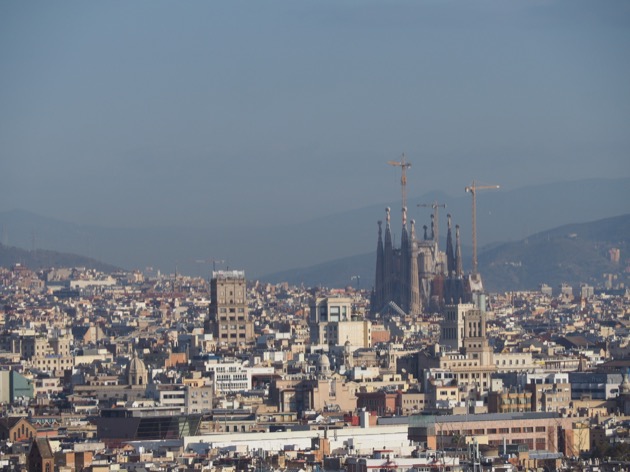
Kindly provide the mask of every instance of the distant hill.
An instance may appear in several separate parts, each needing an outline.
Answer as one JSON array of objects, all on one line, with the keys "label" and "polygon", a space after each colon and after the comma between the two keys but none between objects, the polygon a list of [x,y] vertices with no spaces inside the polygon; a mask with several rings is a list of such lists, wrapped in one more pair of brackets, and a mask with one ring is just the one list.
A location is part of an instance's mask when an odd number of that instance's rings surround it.
[{"label": "distant hill", "polygon": [[[630,214],[587,223],[566,225],[536,234],[517,242],[501,244],[483,251],[479,257],[480,271],[483,276],[486,287],[496,291],[520,289],[536,289],[542,282],[555,287],[563,282],[575,285],[581,282],[596,286],[603,283],[605,274],[617,274],[628,283],[630,273],[623,274],[624,261],[629,261],[628,255],[630,250]],[[620,250],[621,260],[619,264],[611,262],[610,251],[613,247]]]},{"label": "distant hill", "polygon": [[[249,279],[298,267],[312,267],[327,261],[332,261],[375,251],[377,236],[377,221],[383,219],[385,206],[392,206],[392,229],[398,245],[400,236],[400,201],[375,204],[285,226],[227,227],[211,214],[199,215],[199,227],[107,228],[60,221],[20,210],[0,212],[0,242],[16,247],[45,249],[82,255],[128,269],[143,269],[149,266],[171,274],[177,269],[180,273],[208,277],[213,265],[196,261],[218,259],[227,261],[216,266],[243,269]],[[518,241],[531,234],[561,225],[630,213],[630,178],[614,179],[593,179],[571,182],[562,182],[518,189],[478,192],[478,229],[480,245],[509,241]],[[409,217],[416,220],[419,233],[424,224],[430,224],[430,211],[415,205],[437,200],[448,205],[440,214],[440,235],[446,235],[445,213],[453,214],[453,223],[461,225],[462,243],[470,245],[471,200],[464,190],[455,197],[436,192],[420,194],[409,185]],[[168,221],[168,214],[164,214],[164,221]]]},{"label": "distant hill", "polygon": [[98,270],[102,272],[109,273],[119,270],[117,267],[100,262],[90,258],[73,254],[44,250],[37,250],[31,251],[13,247],[10,247],[0,244],[0,267],[4,267],[8,268],[18,263],[33,270],[44,268],[57,267],[83,267]]},{"label": "distant hill", "polygon": [[373,287],[374,282],[376,252],[342,258],[308,267],[284,271],[264,276],[260,280],[270,283],[288,282],[293,285],[303,285],[307,287],[315,287],[320,286],[342,288],[348,286],[364,289]]},{"label": "distant hill", "polygon": [[[587,223],[566,225],[536,234],[517,242],[493,244],[480,250],[479,265],[486,289],[492,292],[501,292],[513,290],[536,289],[542,282],[554,287],[564,282],[574,285],[584,282],[596,286],[602,284],[604,273],[622,273],[624,261],[629,261],[630,247],[630,214]],[[356,280],[351,280],[352,276],[360,275],[362,288],[371,288],[374,283],[376,252],[359,255],[335,260],[309,267],[262,276],[262,281],[275,282],[286,281],[293,284],[318,285],[331,287],[356,286]],[[621,251],[621,264],[615,264],[610,260],[609,251],[612,247]],[[470,261],[470,248],[463,248],[465,261]],[[626,273],[626,285],[630,279]]]}]

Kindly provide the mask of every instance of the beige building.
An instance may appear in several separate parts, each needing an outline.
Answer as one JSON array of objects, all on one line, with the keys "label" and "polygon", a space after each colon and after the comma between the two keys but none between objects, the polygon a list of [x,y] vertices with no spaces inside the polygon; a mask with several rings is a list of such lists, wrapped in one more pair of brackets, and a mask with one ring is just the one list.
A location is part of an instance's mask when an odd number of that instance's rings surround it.
[{"label": "beige building", "polygon": [[211,385],[195,386],[189,385],[185,387],[186,391],[186,399],[185,410],[187,414],[206,413],[212,410],[213,406],[213,401],[214,395],[213,386]]},{"label": "beige building", "polygon": [[310,307],[309,324],[313,324],[331,322],[350,321],[352,318],[352,299],[345,297],[318,297],[311,300]]},{"label": "beige building", "polygon": [[460,391],[461,398],[468,398],[468,392],[475,392],[479,398],[486,393],[490,388],[492,374],[496,372],[492,349],[488,342],[486,327],[486,313],[477,309],[471,304],[447,305],[444,319],[441,324],[441,333],[439,351],[437,345],[433,352],[425,351],[418,353],[417,360],[418,378],[423,378],[425,391],[428,391],[429,383],[448,385],[456,385]]},{"label": "beige building", "polygon": [[300,414],[305,411],[312,410],[320,412],[326,409],[338,409],[342,411],[354,411],[357,406],[357,393],[359,386],[356,382],[346,381],[343,377],[335,376],[329,378],[306,376],[290,376],[283,379],[277,379],[273,381],[270,390],[270,397],[273,403],[277,404],[280,412],[296,412]]},{"label": "beige building", "polygon": [[528,412],[532,411],[532,393],[529,391],[520,391],[514,388],[505,388],[501,390],[488,392],[488,413],[511,413]]},{"label": "beige building", "polygon": [[425,408],[430,409],[452,409],[460,403],[462,399],[462,393],[456,384],[433,380],[428,383],[426,390],[426,399]]},{"label": "beige building", "polygon": [[445,309],[443,320],[441,324],[440,339],[439,344],[452,351],[456,351],[463,348],[465,319],[466,313],[473,310],[474,306],[468,302],[455,305],[448,305]]},{"label": "beige building", "polygon": [[205,329],[214,335],[218,348],[243,348],[247,345],[251,345],[255,342],[253,323],[249,318],[247,301],[246,282],[244,271],[214,271],[210,286],[211,292],[211,302],[208,322]]},{"label": "beige building", "polygon": [[62,376],[65,370],[69,370],[73,368],[74,364],[74,359],[70,351],[70,347],[72,339],[69,335],[52,338],[48,338],[45,336],[24,336],[21,341],[21,355],[27,361],[28,365],[38,370],[46,372],[56,376]]},{"label": "beige building", "polygon": [[360,348],[367,348],[371,347],[371,322],[366,319],[361,321],[349,321],[320,323],[318,327],[318,335],[317,344],[323,344],[331,346],[344,346],[348,341],[353,351]]},{"label": "beige building", "polygon": [[352,316],[352,299],[345,297],[319,297],[312,299],[310,306],[309,324],[311,343],[339,347],[345,346],[348,342],[352,351],[362,348],[369,348],[372,344],[372,326],[370,321],[356,318]]},{"label": "beige building", "polygon": [[453,447],[463,447],[473,439],[491,446],[500,446],[504,444],[523,444],[528,446],[529,450],[542,450],[552,452],[560,452],[569,456],[578,455],[580,445],[575,443],[575,419],[561,416],[555,413],[530,413],[518,413],[467,415],[422,416],[418,415],[410,416],[409,431],[409,439],[426,445],[428,449],[435,450]]},{"label": "beige building", "polygon": [[571,383],[530,383],[525,388],[532,393],[532,411],[547,412],[558,412],[569,409],[571,402]]},{"label": "beige building", "polygon": [[533,361],[532,352],[503,352],[501,353],[494,353],[493,357],[497,372],[508,372],[521,371],[525,372],[534,369],[536,366]]},{"label": "beige building", "polygon": [[426,393],[412,392],[400,392],[400,406],[402,415],[406,415],[424,410],[428,401]]}]

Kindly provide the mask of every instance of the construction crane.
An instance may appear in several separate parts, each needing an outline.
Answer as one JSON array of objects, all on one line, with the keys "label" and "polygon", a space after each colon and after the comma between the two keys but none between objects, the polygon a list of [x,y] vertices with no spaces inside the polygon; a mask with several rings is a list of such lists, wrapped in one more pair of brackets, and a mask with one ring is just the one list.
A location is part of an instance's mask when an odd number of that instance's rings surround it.
[{"label": "construction crane", "polygon": [[407,204],[406,191],[406,181],[407,183],[406,174],[406,170],[411,167],[411,163],[405,160],[405,155],[403,152],[402,157],[400,162],[396,161],[388,161],[388,164],[394,166],[401,167],[402,173],[401,179],[402,195],[402,205],[405,209]]},{"label": "construction crane", "polygon": [[473,256],[473,263],[472,272],[473,276],[476,276],[478,272],[477,245],[476,222],[476,193],[478,190],[493,189],[498,189],[501,187],[498,185],[477,185],[473,179],[472,185],[465,188],[465,191],[471,193],[472,197],[472,234]]},{"label": "construction crane", "polygon": [[441,204],[436,201],[432,203],[428,204],[418,204],[417,207],[428,208],[432,208],[434,216],[434,240],[439,246],[439,208],[446,208],[446,204]]}]

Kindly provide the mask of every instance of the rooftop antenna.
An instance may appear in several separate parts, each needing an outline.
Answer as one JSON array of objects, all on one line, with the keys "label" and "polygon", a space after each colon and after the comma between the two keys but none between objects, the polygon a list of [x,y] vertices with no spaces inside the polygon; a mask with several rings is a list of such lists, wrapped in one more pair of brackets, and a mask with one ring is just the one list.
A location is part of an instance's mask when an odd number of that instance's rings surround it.
[{"label": "rooftop antenna", "polygon": [[221,264],[226,262],[225,261],[212,258],[210,259],[199,259],[195,261],[196,263],[203,264],[212,264],[213,271],[216,271],[216,265],[217,263]]}]

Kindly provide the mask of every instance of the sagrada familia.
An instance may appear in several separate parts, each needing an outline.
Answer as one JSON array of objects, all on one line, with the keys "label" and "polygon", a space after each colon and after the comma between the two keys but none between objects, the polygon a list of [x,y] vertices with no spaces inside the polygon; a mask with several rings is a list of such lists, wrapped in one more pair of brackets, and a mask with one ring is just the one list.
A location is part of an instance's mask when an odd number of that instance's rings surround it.
[{"label": "sagrada familia", "polygon": [[430,235],[428,226],[423,226],[423,235],[420,239],[416,237],[415,221],[411,220],[408,229],[407,218],[407,207],[402,207],[402,227],[400,247],[395,249],[392,239],[390,208],[386,208],[385,233],[383,238],[382,220],[378,222],[378,236],[375,283],[372,295],[372,310],[374,314],[391,311],[408,314],[418,314],[424,311],[440,312],[447,305],[473,302],[474,294],[484,291],[478,274],[465,276],[463,270],[459,224],[455,228],[455,246],[453,242],[451,216],[448,214],[448,225],[446,243],[446,252],[440,251],[439,246],[436,215],[431,215]]}]

